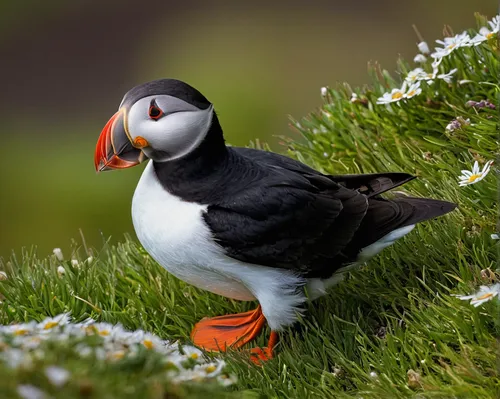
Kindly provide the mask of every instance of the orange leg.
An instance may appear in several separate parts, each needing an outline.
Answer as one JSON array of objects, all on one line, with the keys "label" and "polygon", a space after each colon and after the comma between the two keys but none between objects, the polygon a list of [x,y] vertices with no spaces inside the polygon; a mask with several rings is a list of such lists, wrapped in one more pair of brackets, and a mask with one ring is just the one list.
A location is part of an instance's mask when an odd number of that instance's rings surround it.
[{"label": "orange leg", "polygon": [[273,347],[277,344],[278,340],[278,334],[276,331],[272,331],[268,342],[268,346],[265,348],[255,348],[251,349],[251,361],[256,364],[260,366],[263,361],[264,362],[273,358]]}]

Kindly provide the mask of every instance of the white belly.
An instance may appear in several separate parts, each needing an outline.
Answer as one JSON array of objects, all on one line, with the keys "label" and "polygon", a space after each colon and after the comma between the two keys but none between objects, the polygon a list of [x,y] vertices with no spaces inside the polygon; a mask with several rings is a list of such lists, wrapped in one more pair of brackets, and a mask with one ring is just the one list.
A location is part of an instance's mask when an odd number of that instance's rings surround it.
[{"label": "white belly", "polygon": [[149,254],[162,266],[169,272],[178,278],[197,287],[231,298],[250,301],[255,298],[241,282],[224,274],[221,268],[222,249],[214,243],[207,225],[203,221],[202,215],[208,206],[184,201],[166,191],[158,181],[153,169],[153,165],[151,161],[146,168],[135,191],[132,203],[132,217],[135,230],[139,240]]}]

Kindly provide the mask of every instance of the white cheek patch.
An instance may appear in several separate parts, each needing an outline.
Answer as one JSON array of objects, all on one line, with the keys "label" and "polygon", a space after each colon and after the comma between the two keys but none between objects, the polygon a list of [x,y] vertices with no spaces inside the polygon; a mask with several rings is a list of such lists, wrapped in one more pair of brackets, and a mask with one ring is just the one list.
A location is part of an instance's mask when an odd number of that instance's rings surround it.
[{"label": "white cheek patch", "polygon": [[173,160],[179,158],[188,154],[196,148],[197,148],[206,136],[211,125],[213,112],[213,108],[211,105],[207,110],[180,112],[165,116],[156,122],[154,127],[158,134],[151,134],[148,140],[152,148],[156,150],[163,151],[167,154],[161,161]]},{"label": "white cheek patch", "polygon": [[140,118],[136,109],[132,109],[128,119],[129,127],[133,127],[130,132],[133,140],[139,136],[147,140],[150,146],[143,149],[144,153],[150,158],[162,162],[176,159],[186,155],[195,149],[204,140],[212,122],[213,110],[212,104],[208,109],[204,110],[174,112],[176,113],[166,115],[156,121],[148,118]]}]

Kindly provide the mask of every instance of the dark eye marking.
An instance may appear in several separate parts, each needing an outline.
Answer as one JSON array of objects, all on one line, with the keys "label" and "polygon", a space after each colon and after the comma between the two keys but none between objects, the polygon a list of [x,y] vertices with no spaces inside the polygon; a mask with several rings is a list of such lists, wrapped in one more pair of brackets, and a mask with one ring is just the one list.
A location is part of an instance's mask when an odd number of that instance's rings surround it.
[{"label": "dark eye marking", "polygon": [[150,104],[150,105],[148,113],[150,118],[155,121],[161,118],[164,114],[163,110],[160,108],[158,106],[155,101],[156,100],[152,100]]}]

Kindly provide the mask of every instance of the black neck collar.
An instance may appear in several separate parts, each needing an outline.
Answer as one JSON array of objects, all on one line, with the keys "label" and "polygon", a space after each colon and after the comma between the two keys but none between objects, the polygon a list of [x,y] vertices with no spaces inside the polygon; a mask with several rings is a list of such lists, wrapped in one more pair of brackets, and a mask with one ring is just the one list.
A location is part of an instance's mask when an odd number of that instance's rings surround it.
[{"label": "black neck collar", "polygon": [[223,132],[217,117],[214,111],[212,122],[206,136],[202,142],[197,148],[187,155],[183,157],[172,161],[162,162],[157,162],[153,161],[154,170],[160,182],[165,189],[171,193],[189,201],[195,201],[199,200],[202,192],[212,188],[206,186],[215,183],[218,172],[224,169],[223,165],[227,159],[228,155],[228,151],[224,141]]}]

